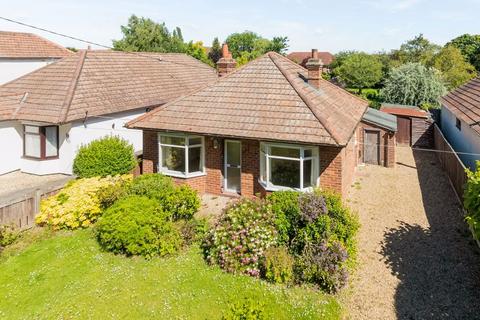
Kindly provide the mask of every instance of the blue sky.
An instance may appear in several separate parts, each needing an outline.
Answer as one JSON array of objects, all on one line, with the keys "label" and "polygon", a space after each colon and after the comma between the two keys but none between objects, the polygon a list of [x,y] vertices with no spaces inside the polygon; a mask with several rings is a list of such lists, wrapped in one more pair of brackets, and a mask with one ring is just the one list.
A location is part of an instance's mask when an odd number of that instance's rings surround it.
[{"label": "blue sky", "polygon": [[[438,44],[442,44],[463,33],[480,33],[480,0],[460,0],[454,1],[436,0],[363,0],[353,1],[265,0],[222,1],[178,0],[174,1],[152,0],[135,1],[129,0],[85,0],[81,1],[57,0],[42,1],[38,0],[0,0],[0,15],[93,41],[110,45],[112,39],[121,38],[120,24],[126,24],[128,17],[132,14],[149,17],[157,21],[164,21],[170,29],[176,26],[182,27],[185,40],[200,40],[209,45],[215,36],[223,39],[232,32],[252,30],[266,37],[284,35],[290,38],[290,51],[308,50],[315,47],[322,51],[337,52],[341,50],[355,49],[369,52],[397,48],[403,42],[420,33]],[[28,31],[40,34],[63,45],[84,48],[85,44],[35,31],[0,20],[0,30]]]}]

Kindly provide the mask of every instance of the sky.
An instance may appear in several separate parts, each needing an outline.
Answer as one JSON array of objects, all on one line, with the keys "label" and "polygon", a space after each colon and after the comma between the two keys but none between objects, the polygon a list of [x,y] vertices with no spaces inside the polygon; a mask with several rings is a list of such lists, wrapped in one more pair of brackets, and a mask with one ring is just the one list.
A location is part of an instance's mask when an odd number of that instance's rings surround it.
[{"label": "sky", "polygon": [[[110,46],[113,39],[118,39],[122,36],[120,26],[126,24],[129,16],[133,14],[150,18],[158,22],[165,22],[171,31],[176,25],[182,29],[185,40],[203,41],[208,47],[216,35],[222,42],[230,33],[250,30],[268,38],[275,36],[287,36],[289,40],[289,51],[308,51],[313,48],[334,53],[344,50],[357,50],[372,52],[397,48],[404,42],[421,33],[433,42],[443,45],[451,39],[465,33],[480,34],[480,0],[356,0],[317,1],[303,0],[244,0],[240,1],[186,0],[167,1],[159,0],[96,0],[73,1],[69,0],[0,0],[1,16]],[[0,30],[34,32],[62,45],[79,48],[86,48],[86,44],[31,29],[0,20]]]}]

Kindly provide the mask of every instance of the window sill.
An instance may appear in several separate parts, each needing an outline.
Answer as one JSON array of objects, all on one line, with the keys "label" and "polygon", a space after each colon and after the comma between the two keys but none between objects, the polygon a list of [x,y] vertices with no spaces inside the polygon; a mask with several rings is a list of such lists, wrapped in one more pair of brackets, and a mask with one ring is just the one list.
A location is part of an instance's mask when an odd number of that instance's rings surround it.
[{"label": "window sill", "polygon": [[187,175],[181,173],[177,173],[169,171],[160,171],[158,172],[167,176],[184,179],[195,178],[195,177],[206,176],[206,173],[204,172],[191,173]]},{"label": "window sill", "polygon": [[38,161],[42,161],[55,160],[59,159],[59,156],[43,158],[38,158],[36,157],[26,156],[25,155],[21,157],[22,159]]},{"label": "window sill", "polygon": [[303,189],[286,187],[278,186],[267,185],[266,183],[260,180],[258,180],[259,184],[267,191],[271,192],[282,191],[291,191],[308,192],[313,191],[314,188],[312,187],[305,188]]}]

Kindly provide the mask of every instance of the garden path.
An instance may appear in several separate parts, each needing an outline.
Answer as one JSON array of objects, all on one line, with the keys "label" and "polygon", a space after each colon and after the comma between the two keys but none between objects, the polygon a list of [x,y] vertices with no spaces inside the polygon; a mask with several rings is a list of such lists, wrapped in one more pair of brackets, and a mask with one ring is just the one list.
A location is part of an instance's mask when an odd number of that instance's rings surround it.
[{"label": "garden path", "polygon": [[353,184],[348,197],[349,204],[359,213],[361,228],[359,234],[359,266],[353,277],[351,288],[345,297],[349,318],[360,319],[480,319],[480,251],[472,239],[461,213],[459,203],[446,175],[442,172],[434,152],[418,151],[400,147],[397,151],[397,163],[394,169],[375,166],[360,167],[356,175],[356,183]]}]

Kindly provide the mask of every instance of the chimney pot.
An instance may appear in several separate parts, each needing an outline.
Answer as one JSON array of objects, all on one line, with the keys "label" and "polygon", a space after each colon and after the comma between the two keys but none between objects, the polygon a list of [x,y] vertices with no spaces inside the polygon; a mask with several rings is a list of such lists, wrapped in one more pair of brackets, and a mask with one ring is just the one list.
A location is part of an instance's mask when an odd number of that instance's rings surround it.
[{"label": "chimney pot", "polygon": [[236,66],[236,62],[233,58],[231,53],[229,51],[228,46],[225,42],[222,47],[222,58],[219,59],[217,63],[217,69],[219,77],[225,76],[227,74],[235,70]]},{"label": "chimney pot", "polygon": [[312,56],[308,61],[306,65],[306,66],[308,70],[308,74],[307,79],[309,84],[316,88],[319,88],[323,65],[322,61],[319,59],[318,50],[316,49],[312,49]]}]

